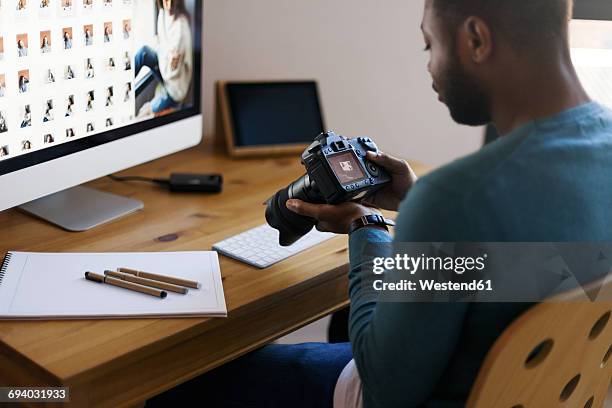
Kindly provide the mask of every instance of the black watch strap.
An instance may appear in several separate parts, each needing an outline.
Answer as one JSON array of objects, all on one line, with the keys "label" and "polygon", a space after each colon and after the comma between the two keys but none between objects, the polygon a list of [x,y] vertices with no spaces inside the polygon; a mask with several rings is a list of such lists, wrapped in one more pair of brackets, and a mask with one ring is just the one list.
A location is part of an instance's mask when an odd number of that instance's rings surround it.
[{"label": "black watch strap", "polygon": [[362,228],[370,226],[376,226],[381,227],[387,230],[389,226],[395,226],[395,222],[386,218],[381,215],[373,214],[363,216],[356,220],[352,223],[349,230],[349,234],[354,232]]}]

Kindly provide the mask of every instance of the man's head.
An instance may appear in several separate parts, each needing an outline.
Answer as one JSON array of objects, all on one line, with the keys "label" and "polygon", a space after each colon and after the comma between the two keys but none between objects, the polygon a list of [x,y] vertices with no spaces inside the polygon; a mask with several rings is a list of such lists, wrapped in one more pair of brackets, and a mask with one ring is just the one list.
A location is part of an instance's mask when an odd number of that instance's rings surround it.
[{"label": "man's head", "polygon": [[422,26],[427,50],[431,53],[428,69],[433,79],[433,86],[442,102],[447,105],[454,120],[459,123],[473,126],[487,124],[492,120],[491,108],[498,89],[508,86],[504,73],[513,72],[528,65],[534,68],[547,57],[556,58],[567,53],[568,41],[568,23],[571,12],[572,0],[426,0],[425,12]]}]

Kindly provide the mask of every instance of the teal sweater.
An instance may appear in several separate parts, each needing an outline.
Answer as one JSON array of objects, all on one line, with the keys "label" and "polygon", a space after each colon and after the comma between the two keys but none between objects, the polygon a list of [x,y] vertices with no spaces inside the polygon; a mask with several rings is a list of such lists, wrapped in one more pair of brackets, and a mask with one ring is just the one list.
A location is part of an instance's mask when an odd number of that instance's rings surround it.
[{"label": "teal sweater", "polygon": [[[396,242],[527,242],[612,241],[612,112],[596,103],[589,103],[523,126],[474,154],[442,168],[419,180],[401,204],[395,238]],[[371,273],[362,254],[364,246],[372,242],[391,242],[391,237],[381,230],[363,229],[350,235],[350,295],[351,301],[350,334],[354,357],[364,386],[365,407],[462,407],[465,402],[487,352],[500,334],[530,304],[456,303],[394,303],[378,302],[375,296],[361,289],[361,273]]]}]

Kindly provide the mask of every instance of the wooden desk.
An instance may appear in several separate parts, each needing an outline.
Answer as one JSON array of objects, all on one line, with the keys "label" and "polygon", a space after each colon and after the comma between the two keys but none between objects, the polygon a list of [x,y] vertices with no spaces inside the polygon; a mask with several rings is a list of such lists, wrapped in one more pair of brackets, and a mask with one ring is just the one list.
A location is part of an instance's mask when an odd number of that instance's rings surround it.
[{"label": "wooden desk", "polygon": [[[46,385],[70,387],[71,406],[104,406],[113,407],[133,405],[248,352],[338,309],[347,304],[347,237],[339,237],[265,270],[259,270],[224,257],[220,259],[229,318],[206,318],[0,322],[0,386]],[[244,160],[233,160],[205,145],[139,166],[122,174],[164,178],[171,172],[222,172],[225,178],[225,189],[221,195],[177,195],[144,183],[117,183],[105,177],[88,184],[92,187],[136,198],[146,202],[143,211],[85,233],[68,233],[14,210],[0,213],[0,255],[9,250],[32,251],[174,251],[209,250],[213,243],[265,222],[263,202],[276,191],[301,175],[303,170],[297,159],[287,158]]]}]

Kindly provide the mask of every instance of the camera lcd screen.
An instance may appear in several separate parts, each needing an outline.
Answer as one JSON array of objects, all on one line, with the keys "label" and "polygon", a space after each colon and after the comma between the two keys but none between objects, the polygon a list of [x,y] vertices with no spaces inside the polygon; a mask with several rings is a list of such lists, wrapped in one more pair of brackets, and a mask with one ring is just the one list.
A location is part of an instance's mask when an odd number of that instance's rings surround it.
[{"label": "camera lcd screen", "polygon": [[352,152],[347,152],[328,157],[328,160],[333,170],[341,184],[347,184],[360,181],[366,178],[365,174],[361,167],[360,163]]}]

